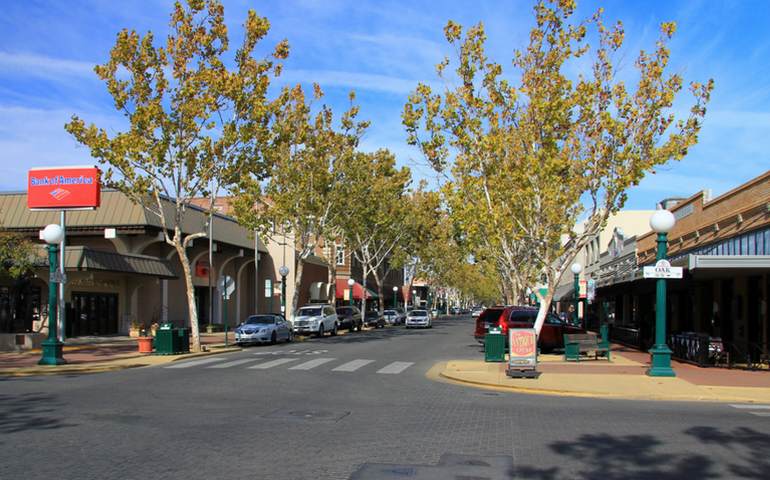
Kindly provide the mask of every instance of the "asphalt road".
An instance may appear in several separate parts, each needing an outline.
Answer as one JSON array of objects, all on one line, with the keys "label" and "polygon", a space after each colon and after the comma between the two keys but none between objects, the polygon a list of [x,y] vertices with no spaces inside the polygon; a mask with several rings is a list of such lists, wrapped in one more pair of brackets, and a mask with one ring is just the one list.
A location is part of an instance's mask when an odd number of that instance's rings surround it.
[{"label": "asphalt road", "polygon": [[471,319],[455,317],[436,321],[433,330],[391,328],[286,345],[252,347],[240,352],[165,366],[91,375],[17,378],[0,378],[0,479],[359,479],[566,479],[570,478],[647,479],[770,478],[770,418],[722,404],[648,402],[539,396],[492,392],[428,380],[424,374],[439,361],[480,357],[479,348],[471,336]]}]

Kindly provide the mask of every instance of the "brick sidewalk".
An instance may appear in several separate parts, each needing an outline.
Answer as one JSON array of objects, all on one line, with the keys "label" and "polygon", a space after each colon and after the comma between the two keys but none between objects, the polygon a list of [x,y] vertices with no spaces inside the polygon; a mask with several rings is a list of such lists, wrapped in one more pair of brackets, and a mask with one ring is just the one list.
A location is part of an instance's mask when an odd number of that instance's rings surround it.
[{"label": "brick sidewalk", "polygon": [[[65,344],[63,356],[69,365],[82,365],[92,363],[101,363],[144,356],[138,352],[138,345],[136,339],[122,338],[106,338],[95,339],[93,343],[88,344],[76,343],[72,345]],[[40,349],[24,352],[0,352],[0,369],[35,367],[41,356]],[[201,344],[205,346],[220,345],[224,343],[224,333],[215,334],[201,334]],[[235,343],[231,332],[228,337],[231,343]]]}]

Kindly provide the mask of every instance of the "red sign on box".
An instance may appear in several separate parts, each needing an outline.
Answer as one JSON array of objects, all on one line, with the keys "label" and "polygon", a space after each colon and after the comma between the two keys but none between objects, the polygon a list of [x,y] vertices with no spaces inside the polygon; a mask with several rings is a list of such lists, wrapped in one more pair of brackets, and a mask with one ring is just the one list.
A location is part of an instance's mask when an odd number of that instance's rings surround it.
[{"label": "red sign on box", "polygon": [[28,171],[28,187],[27,191],[28,209],[51,209],[56,210],[79,209],[89,209],[98,208],[100,204],[100,173],[97,167],[79,167],[33,168]]}]

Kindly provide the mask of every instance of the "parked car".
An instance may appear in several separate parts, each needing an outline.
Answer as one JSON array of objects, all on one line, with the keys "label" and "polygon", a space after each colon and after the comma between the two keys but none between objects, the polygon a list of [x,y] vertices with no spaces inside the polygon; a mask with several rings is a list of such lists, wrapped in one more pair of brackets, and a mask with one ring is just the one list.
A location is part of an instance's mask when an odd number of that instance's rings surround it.
[{"label": "parked car", "polygon": [[363,321],[361,313],[359,309],[353,306],[344,306],[342,307],[337,307],[336,312],[338,319],[338,328],[343,328],[347,329],[351,332],[356,331],[361,331],[363,325]]},{"label": "parked car", "polygon": [[383,316],[386,322],[391,325],[397,325],[401,323],[402,316],[397,310],[393,309],[388,309],[383,311]]},{"label": "parked car", "polygon": [[[482,342],[485,335],[491,326],[501,328],[502,332],[507,338],[509,328],[533,328],[538,310],[532,307],[516,306],[509,306],[505,307],[489,307],[477,319],[474,334],[475,338]],[[575,326],[563,321],[556,315],[548,312],[538,339],[540,350],[546,352],[564,348],[563,334],[586,333],[581,327]]]},{"label": "parked car", "polygon": [[461,309],[458,307],[451,307],[449,312],[450,312],[451,315],[458,315],[461,313]]},{"label": "parked car", "polygon": [[254,315],[250,316],[235,329],[235,338],[236,344],[241,345],[257,343],[268,343],[274,344],[280,341],[291,342],[293,339],[293,333],[289,324],[282,315],[274,314],[266,314],[264,315]]},{"label": "parked car", "polygon": [[427,328],[432,328],[432,322],[429,314],[427,310],[413,310],[407,314],[406,320],[405,322],[406,328],[418,327]]},{"label": "parked car", "polygon": [[431,312],[432,318],[434,318],[438,317],[439,313],[438,309],[432,309]]},{"label": "parked car", "polygon": [[481,307],[477,307],[472,310],[471,314],[473,318],[477,318],[484,310],[485,309]]},{"label": "parked car", "polygon": [[379,314],[379,312],[375,310],[366,312],[364,319],[364,322],[366,326],[378,328],[384,328],[386,322],[384,316]]},{"label": "parked car", "polygon": [[295,334],[314,334],[321,338],[326,332],[330,332],[332,336],[337,334],[337,329],[338,319],[335,310],[332,306],[324,304],[311,304],[303,307],[298,310],[294,317],[293,326]]}]

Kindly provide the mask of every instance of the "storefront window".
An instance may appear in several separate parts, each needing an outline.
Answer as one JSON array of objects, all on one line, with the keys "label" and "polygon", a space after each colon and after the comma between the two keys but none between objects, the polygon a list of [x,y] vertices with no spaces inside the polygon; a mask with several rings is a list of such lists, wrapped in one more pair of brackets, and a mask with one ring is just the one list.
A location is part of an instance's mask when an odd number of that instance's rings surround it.
[{"label": "storefront window", "polygon": [[741,255],[747,255],[749,250],[748,247],[748,237],[747,235],[743,235],[740,239],[741,249]]}]

